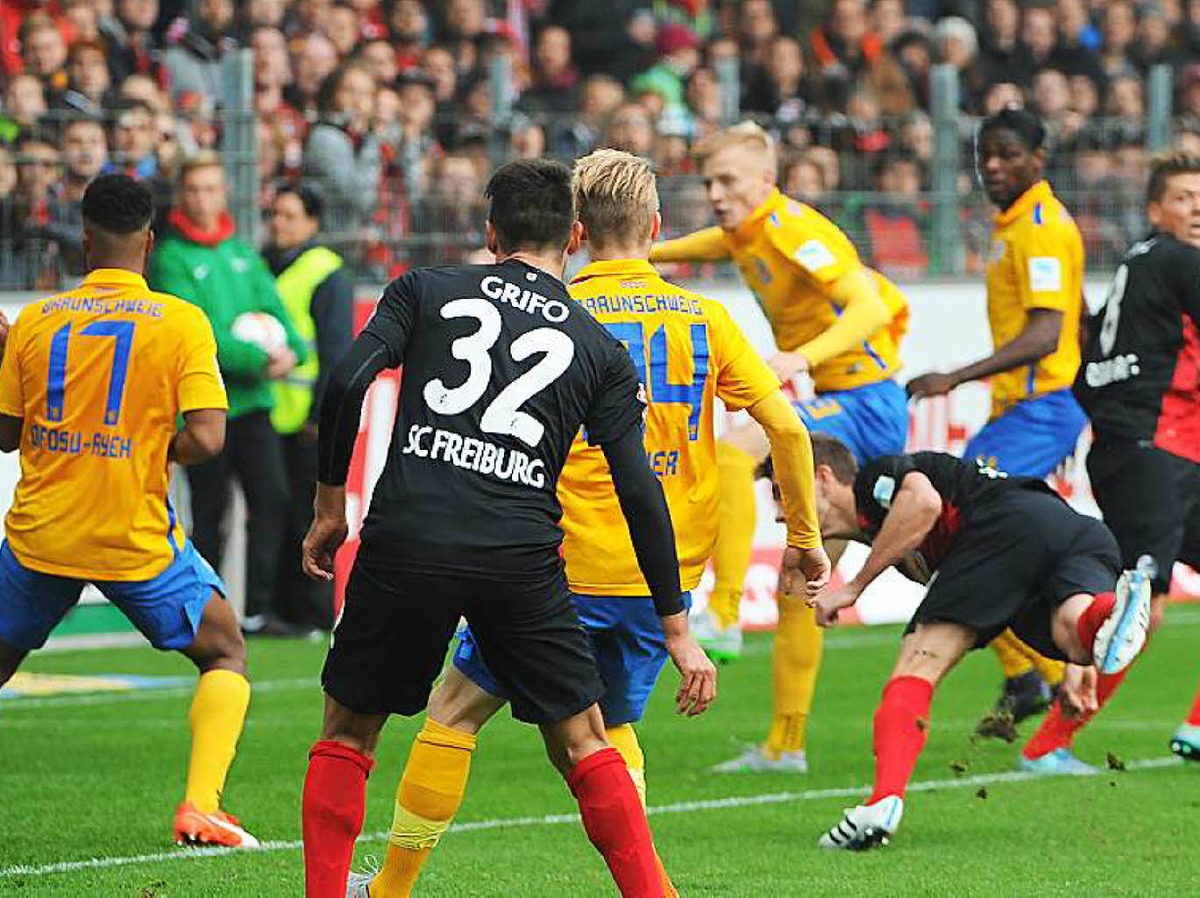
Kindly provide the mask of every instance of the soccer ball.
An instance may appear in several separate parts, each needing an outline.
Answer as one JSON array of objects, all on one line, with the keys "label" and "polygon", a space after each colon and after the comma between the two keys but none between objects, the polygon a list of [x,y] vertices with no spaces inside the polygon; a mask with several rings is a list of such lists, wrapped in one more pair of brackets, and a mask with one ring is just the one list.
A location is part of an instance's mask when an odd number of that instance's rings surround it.
[{"label": "soccer ball", "polygon": [[231,328],[231,333],[235,339],[257,346],[269,355],[287,345],[286,330],[280,321],[271,314],[263,312],[248,312],[240,315],[235,319]]}]

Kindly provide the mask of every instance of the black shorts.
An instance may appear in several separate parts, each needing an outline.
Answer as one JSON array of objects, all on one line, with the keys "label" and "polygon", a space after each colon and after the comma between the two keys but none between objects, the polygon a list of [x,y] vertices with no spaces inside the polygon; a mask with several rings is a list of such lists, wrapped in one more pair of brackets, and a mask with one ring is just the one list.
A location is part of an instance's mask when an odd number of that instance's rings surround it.
[{"label": "black shorts", "polygon": [[1014,490],[975,509],[936,572],[925,597],[908,626],[911,633],[919,623],[952,622],[965,625],[976,631],[976,648],[984,646],[1009,627],[1026,643],[1048,658],[1066,659],[1052,639],[1052,614],[1063,601],[1074,594],[1094,594],[1112,591],[1120,572],[1119,550],[1112,535],[1100,521],[1078,514],[1053,494],[1035,490]]},{"label": "black shorts", "polygon": [[1123,566],[1133,568],[1143,556],[1150,556],[1156,568],[1153,586],[1155,594],[1166,593],[1169,589],[1173,564],[1177,559],[1195,567],[1200,566],[1200,465],[1153,446],[1140,445],[1138,441],[1098,439],[1089,452],[1087,465],[1094,495],[1120,548]]},{"label": "black shorts", "polygon": [[587,634],[579,623],[560,564],[553,574],[528,581],[508,581],[478,577],[406,572],[373,567],[358,560],[350,574],[342,616],[335,627],[321,679],[325,693],[347,708],[357,713],[414,715],[425,709],[433,684],[442,670],[449,646],[461,616],[466,618],[487,665],[510,698],[513,717],[532,724],[562,721],[588,708],[600,698],[603,688]]}]

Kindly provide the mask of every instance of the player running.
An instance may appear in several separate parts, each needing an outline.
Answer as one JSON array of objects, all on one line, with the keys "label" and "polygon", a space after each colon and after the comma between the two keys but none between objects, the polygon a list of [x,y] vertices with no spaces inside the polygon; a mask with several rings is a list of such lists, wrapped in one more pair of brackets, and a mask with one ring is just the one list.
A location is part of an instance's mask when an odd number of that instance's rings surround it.
[{"label": "player running", "polygon": [[[1087,462],[1093,493],[1119,545],[1124,566],[1144,565],[1152,571],[1153,607],[1151,630],[1160,622],[1176,559],[1200,568],[1200,214],[1200,158],[1177,153],[1154,161],[1148,182],[1146,214],[1153,231],[1126,252],[1087,338],[1076,394],[1091,418],[1094,438]],[[1092,770],[1069,752],[1075,735],[1094,715],[1068,716],[1056,704],[1022,752],[1022,764],[1030,769],[1054,773]],[[1200,759],[1200,694],[1187,719],[1171,740],[1171,749],[1185,758]],[[1097,677],[1097,709],[1104,706],[1126,675],[1124,671]]]},{"label": "player running", "polygon": [[[592,260],[571,282],[570,294],[628,348],[647,391],[646,453],[663,486],[673,521],[686,605],[700,580],[715,539],[718,492],[713,421],[717,396],[731,409],[747,408],[768,434],[774,455],[791,463],[777,472],[789,531],[782,572],[791,589],[805,580],[811,595],[828,580],[829,564],[820,545],[812,486],[812,459],[807,432],[783,395],[777,378],[746,340],[723,306],[664,282],[646,259],[662,224],[655,179],[647,159],[605,148],[576,161],[573,181],[575,204]],[[609,743],[620,751],[645,804],[645,760],[633,726],[640,718],[668,655],[661,625],[627,532],[604,453],[578,435],[559,479],[567,579],[578,614],[591,640],[605,690],[599,702]],[[408,785],[428,781],[435,773],[417,742],[406,767],[384,867],[366,888],[366,875],[355,896],[377,898],[408,896],[418,865],[417,845],[432,848],[436,839],[403,802]],[[474,735],[503,705],[508,695],[492,675],[469,630],[454,657],[455,668],[431,696],[431,707],[453,704]],[[442,790],[461,796],[466,790],[467,768],[456,768],[462,778],[442,780]],[[664,892],[677,894],[663,871]],[[439,834],[451,823],[449,818],[437,822]]]},{"label": "player running", "polygon": [[[323,676],[326,706],[322,737],[312,748],[302,804],[308,898],[340,898],[347,893],[352,850],[363,821],[366,779],[380,731],[389,714],[413,715],[425,708],[460,616],[468,619],[476,645],[508,697],[515,718],[540,725],[547,750],[578,802],[585,828],[624,896],[662,896],[664,889],[646,817],[621,754],[608,745],[597,701],[604,690],[588,640],[571,601],[558,550],[562,536],[555,487],[572,441],[582,426],[604,453],[670,655],[683,676],[677,698],[680,712],[700,714],[715,697],[715,669],[689,634],[671,523],[661,487],[648,466],[640,430],[645,409],[637,374],[627,350],[571,299],[559,278],[581,235],[573,213],[570,170],[557,161],[535,160],[506,164],[493,175],[485,193],[492,203],[485,235],[497,264],[418,269],[389,284],[373,317],[330,379],[322,409],[316,517],[305,543],[304,567],[311,575],[331,577],[333,554],[346,535],[344,484],[366,389],[384,367],[405,366],[394,439],[371,505]],[[452,697],[431,706],[408,763],[428,776],[401,780],[397,819],[418,831],[400,865],[419,865],[458,807],[475,738]]]},{"label": "player running", "polygon": [[217,366],[215,338],[203,313],[189,302],[149,290],[143,275],[152,243],[153,202],[147,187],[121,174],[94,179],[82,197],[83,245],[88,274],[77,288],[26,306],[7,335],[0,372],[0,451],[20,450],[21,473],[0,548],[0,685],[8,681],[28,652],[42,647],[51,631],[79,599],[85,583],[92,582],[158,650],[180,650],[201,672],[189,716],[193,738],[184,799],[175,812],[174,837],[178,843],[253,848],[260,843],[218,806],[250,700],[245,647],[235,614],[225,601],[223,582],[187,539],[167,498],[169,464],[194,465],[217,455],[224,442],[226,397]]},{"label": "player running", "polygon": [[[733,259],[769,319],[779,351],[769,364],[785,383],[804,371],[813,377],[817,397],[794,405],[808,429],[837,435],[861,461],[903,449],[909,422],[904,390],[892,379],[900,367],[897,342],[907,323],[907,302],[897,287],[862,265],[853,245],[835,225],[812,208],[785,197],[776,187],[776,157],[772,139],[754,123],[743,123],[713,136],[699,148],[700,166],[718,226],[653,246],[651,262]],[[754,474],[768,454],[768,441],[756,422],[727,433],[718,444],[721,490],[718,535],[713,558],[716,579],[707,614],[697,616],[696,634],[716,658],[728,660],[740,656],[742,640],[739,609],[755,528]],[[765,743],[716,769],[725,772],[764,770],[806,772],[806,726],[820,664],[822,640],[811,611],[800,598],[777,591],[779,614],[774,653],[774,715]],[[835,565],[844,543],[828,545]]]},{"label": "player running", "polygon": [[[1150,581],[1138,570],[1120,573],[1116,542],[1101,521],[1076,513],[1040,479],[1008,476],[981,463],[932,452],[882,457],[859,469],[848,449],[833,438],[813,435],[817,499],[823,534],[865,531],[873,546],[861,572],[846,584],[822,592],[815,601],[818,620],[825,626],[835,623],[840,609],[852,606],[864,590],[882,572],[916,550],[934,577],[908,627],[897,662],[874,717],[875,785],[867,803],[848,810],[842,820],[818,841],[821,848],[862,849],[885,843],[901,823],[904,793],[927,736],[932,692],[946,674],[970,649],[982,647],[1007,627],[1042,654],[1116,675],[1130,664],[1145,643],[1150,613]],[[1062,689],[1083,707],[1082,667],[1070,667]]]},{"label": "player running", "polygon": [[[991,384],[992,408],[990,420],[968,444],[963,457],[982,461],[1009,474],[1045,478],[1073,453],[1087,418],[1070,390],[1079,366],[1079,324],[1083,307],[1084,249],[1079,229],[1044,177],[1046,129],[1034,114],[1021,109],[1006,109],[982,121],[978,134],[977,155],[979,172],[987,197],[997,208],[986,278],[989,322],[995,351],[990,356],[949,373],[926,373],[906,384],[913,398],[944,396],[961,384],[988,378]],[[1062,665],[1044,658],[1005,631],[993,644],[1005,677],[1002,695],[994,713],[979,727],[982,735],[998,735],[1008,727],[999,718],[1010,714],[1014,723],[1044,709],[1062,676]]]}]

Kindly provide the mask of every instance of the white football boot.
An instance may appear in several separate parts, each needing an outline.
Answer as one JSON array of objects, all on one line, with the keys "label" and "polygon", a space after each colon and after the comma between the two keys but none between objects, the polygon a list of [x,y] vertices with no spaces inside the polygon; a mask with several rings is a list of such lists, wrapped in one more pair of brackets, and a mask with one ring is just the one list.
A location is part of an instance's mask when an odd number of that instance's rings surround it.
[{"label": "white football boot", "polygon": [[857,806],[846,811],[841,821],[819,839],[818,846],[822,848],[858,851],[887,845],[902,820],[904,806],[903,799],[894,795],[885,797],[871,804]]},{"label": "white football boot", "polygon": [[1098,630],[1092,647],[1094,663],[1102,674],[1116,674],[1128,667],[1144,647],[1148,634],[1150,622],[1151,592],[1150,578],[1142,570],[1128,570],[1123,572],[1116,585],[1115,592],[1116,599],[1112,612]]}]

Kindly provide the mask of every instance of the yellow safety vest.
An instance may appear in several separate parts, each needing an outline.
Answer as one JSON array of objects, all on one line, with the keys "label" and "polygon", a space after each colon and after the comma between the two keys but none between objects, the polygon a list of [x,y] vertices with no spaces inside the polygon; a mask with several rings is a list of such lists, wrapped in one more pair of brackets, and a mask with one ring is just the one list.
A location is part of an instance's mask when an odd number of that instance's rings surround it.
[{"label": "yellow safety vest", "polygon": [[308,418],[313,399],[313,390],[319,370],[316,342],[316,326],[311,314],[311,303],[314,292],[326,279],[344,265],[342,258],[328,248],[318,246],[305,251],[276,278],[276,286],[284,307],[300,338],[304,341],[308,357],[304,363],[296,366],[286,377],[272,384],[276,403],[270,417],[275,428],[281,434],[293,434],[301,430]]}]

